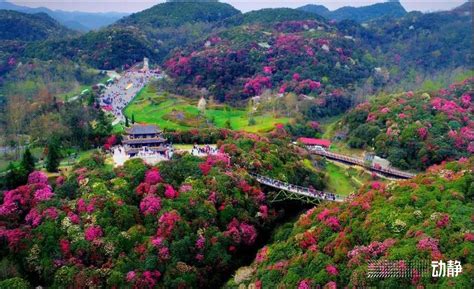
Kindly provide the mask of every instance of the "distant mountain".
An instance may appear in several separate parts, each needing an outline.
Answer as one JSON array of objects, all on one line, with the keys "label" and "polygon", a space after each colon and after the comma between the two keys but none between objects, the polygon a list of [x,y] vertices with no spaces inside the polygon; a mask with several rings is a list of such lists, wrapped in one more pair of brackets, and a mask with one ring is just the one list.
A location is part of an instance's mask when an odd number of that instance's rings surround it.
[{"label": "distant mountain", "polygon": [[452,10],[452,12],[460,14],[467,16],[472,14],[473,5],[473,1],[471,0]]},{"label": "distant mountain", "polygon": [[0,10],[0,40],[32,41],[52,39],[62,37],[69,35],[74,35],[74,32],[63,26],[53,18],[44,13],[30,14],[23,13],[10,10]]},{"label": "distant mountain", "polygon": [[300,10],[287,8],[267,8],[236,15],[236,16],[226,19],[225,22],[229,24],[236,25],[246,24],[261,23],[271,23],[287,21],[315,20],[322,20],[321,17],[312,13]]},{"label": "distant mountain", "polygon": [[359,22],[364,22],[385,17],[391,17],[398,18],[407,14],[407,12],[401,4],[397,1],[391,1],[383,3],[379,3],[372,5],[360,7],[343,7],[333,11],[328,10],[327,8],[321,5],[315,5],[309,4],[297,9],[304,11],[317,14],[331,20],[341,21],[342,20],[353,20]]},{"label": "distant mountain", "polygon": [[55,19],[60,23],[68,28],[84,32],[104,27],[114,23],[121,18],[130,14],[127,13],[122,13],[112,12],[102,13],[74,12],[58,10],[52,10],[43,7],[35,8],[17,5],[4,0],[0,0],[0,9],[11,10],[32,14],[33,13],[45,13]]},{"label": "distant mountain", "polygon": [[165,3],[156,5],[150,8],[137,13],[135,13],[118,21],[117,25],[122,26],[132,25],[144,27],[151,27],[155,28],[164,27],[176,27],[188,23],[210,23],[220,21],[240,13],[241,12],[228,4],[216,2],[206,2],[193,1],[185,2],[172,1]]},{"label": "distant mountain", "polygon": [[116,23],[100,30],[87,33],[76,39],[63,41],[52,41],[28,47],[27,55],[31,57],[38,57],[45,60],[60,56],[84,62],[94,67],[104,69],[110,69],[132,64],[143,59],[143,57],[148,57],[157,62],[161,62],[172,49],[186,45],[211,32],[222,20],[241,13],[240,11],[227,4],[215,2],[193,2],[179,3],[172,2],[159,4],[140,12],[131,15],[122,19]]}]

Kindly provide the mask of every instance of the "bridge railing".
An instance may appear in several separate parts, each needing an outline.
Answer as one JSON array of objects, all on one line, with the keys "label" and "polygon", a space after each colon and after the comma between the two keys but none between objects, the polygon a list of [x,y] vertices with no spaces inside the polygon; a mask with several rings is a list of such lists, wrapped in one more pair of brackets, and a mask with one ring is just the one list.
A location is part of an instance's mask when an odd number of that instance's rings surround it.
[{"label": "bridge railing", "polygon": [[365,162],[361,159],[338,154],[321,149],[311,149],[309,150],[319,155],[325,156],[334,159],[354,164],[368,168],[373,170],[378,171],[396,176],[407,178],[413,178],[415,175],[411,173],[406,172],[390,168],[387,168],[377,167],[373,165],[369,166],[365,164]]},{"label": "bridge railing", "polygon": [[317,190],[292,184],[277,180],[264,176],[253,173],[249,174],[259,182],[263,184],[284,190],[291,192],[309,197],[314,198],[325,200],[341,202],[345,200],[345,198],[341,196],[331,193]]}]

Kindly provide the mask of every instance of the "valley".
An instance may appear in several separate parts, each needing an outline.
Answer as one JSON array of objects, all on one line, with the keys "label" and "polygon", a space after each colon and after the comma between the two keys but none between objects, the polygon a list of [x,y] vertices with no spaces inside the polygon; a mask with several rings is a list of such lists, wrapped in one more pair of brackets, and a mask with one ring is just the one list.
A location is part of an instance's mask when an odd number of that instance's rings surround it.
[{"label": "valley", "polygon": [[[0,1],[0,244],[0,288],[228,288],[251,289],[290,288],[306,289],[367,288],[473,288],[474,256],[474,61],[472,35],[472,1],[435,12],[428,3],[418,3],[423,11],[410,10],[405,2],[389,1],[358,7],[335,5],[330,8],[307,1],[298,8],[267,6],[263,9],[239,10],[241,3],[212,0],[168,0],[143,10],[120,13],[104,11],[99,0],[95,12],[53,10],[48,2],[42,9]],[[441,277],[435,274],[440,260],[449,264],[451,273]],[[107,7],[124,7],[133,3],[120,1]],[[77,3],[62,3],[75,9]]]}]

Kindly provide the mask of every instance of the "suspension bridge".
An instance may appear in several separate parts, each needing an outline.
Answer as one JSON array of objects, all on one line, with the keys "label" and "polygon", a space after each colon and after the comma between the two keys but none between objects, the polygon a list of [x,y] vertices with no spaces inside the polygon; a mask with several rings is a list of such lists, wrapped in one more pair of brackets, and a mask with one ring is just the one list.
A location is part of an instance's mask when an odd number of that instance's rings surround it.
[{"label": "suspension bridge", "polygon": [[251,173],[250,175],[259,183],[279,190],[278,192],[272,193],[269,197],[269,202],[278,202],[290,199],[291,200],[296,200],[308,203],[316,204],[323,200],[335,202],[342,202],[346,199],[344,197],[331,193],[317,190],[310,188],[291,184],[257,174]]}]

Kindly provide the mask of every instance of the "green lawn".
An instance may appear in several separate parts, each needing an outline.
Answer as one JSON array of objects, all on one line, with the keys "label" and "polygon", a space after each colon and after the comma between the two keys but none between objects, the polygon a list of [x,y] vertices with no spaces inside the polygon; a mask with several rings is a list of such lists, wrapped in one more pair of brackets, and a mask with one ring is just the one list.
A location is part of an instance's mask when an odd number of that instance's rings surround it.
[{"label": "green lawn", "polygon": [[[272,129],[276,123],[286,123],[291,119],[287,118],[276,118],[268,114],[258,115],[254,116],[255,125],[249,125],[249,117],[247,111],[228,107],[215,107],[207,109],[202,116],[195,102],[176,96],[158,96],[145,87],[139,94],[125,109],[125,115],[130,119],[134,116],[136,122],[157,124],[163,129],[187,130],[192,128],[205,127],[209,124],[213,125],[219,128],[223,128],[227,127],[227,122],[230,122],[230,127],[235,130],[243,130],[251,132],[257,132],[268,131]],[[179,118],[175,115],[179,114]]]},{"label": "green lawn", "polygon": [[356,180],[365,179],[365,177],[359,177],[360,172],[359,172],[354,169],[347,169],[330,162],[326,162],[326,171],[328,178],[327,186],[327,190],[333,193],[345,196],[357,191],[360,185]]}]

